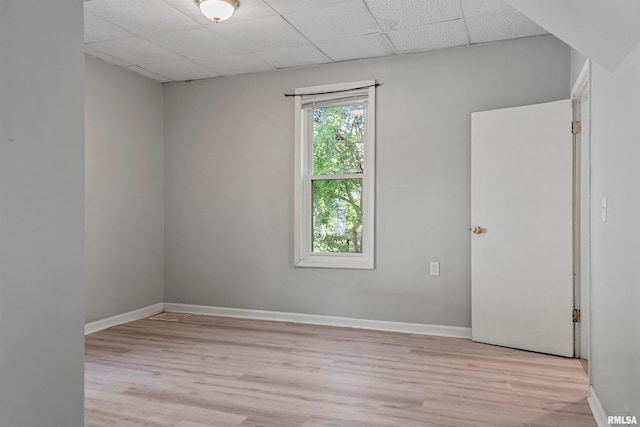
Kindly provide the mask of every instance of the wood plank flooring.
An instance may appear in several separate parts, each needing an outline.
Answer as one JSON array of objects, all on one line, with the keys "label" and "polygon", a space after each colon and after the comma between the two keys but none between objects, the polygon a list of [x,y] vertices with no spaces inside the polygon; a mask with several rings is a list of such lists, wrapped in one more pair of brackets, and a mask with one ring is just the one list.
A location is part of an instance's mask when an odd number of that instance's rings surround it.
[{"label": "wood plank flooring", "polygon": [[141,320],[86,336],[85,423],[87,427],[117,426],[194,427],[214,426],[269,427],[325,427],[329,426],[378,427],[388,426],[501,427],[527,426],[532,427],[597,427],[587,404],[588,382],[580,361],[475,343],[468,340],[374,331],[206,316],[193,316],[177,321]]}]

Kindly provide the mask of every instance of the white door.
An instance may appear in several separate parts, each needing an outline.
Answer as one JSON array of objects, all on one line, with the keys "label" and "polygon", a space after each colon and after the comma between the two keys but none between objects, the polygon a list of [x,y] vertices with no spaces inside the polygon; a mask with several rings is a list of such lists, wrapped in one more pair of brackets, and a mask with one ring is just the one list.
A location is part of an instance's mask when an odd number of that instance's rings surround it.
[{"label": "white door", "polygon": [[481,234],[471,233],[472,263],[472,337],[475,341],[570,357],[574,355],[573,300],[572,176],[573,171],[572,108],[570,99],[550,103],[472,113],[471,181],[472,185],[471,215],[472,225],[481,227]]}]

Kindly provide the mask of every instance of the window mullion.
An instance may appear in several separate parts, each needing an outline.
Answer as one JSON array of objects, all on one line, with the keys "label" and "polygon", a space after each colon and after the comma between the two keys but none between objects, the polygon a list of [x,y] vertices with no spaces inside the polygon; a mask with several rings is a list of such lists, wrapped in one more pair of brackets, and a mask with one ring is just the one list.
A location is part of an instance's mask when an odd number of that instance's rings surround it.
[{"label": "window mullion", "polygon": [[312,181],[315,180],[332,180],[355,179],[365,179],[366,174],[362,173],[355,174],[333,174],[329,175],[325,174],[321,175],[308,175],[308,179]]}]

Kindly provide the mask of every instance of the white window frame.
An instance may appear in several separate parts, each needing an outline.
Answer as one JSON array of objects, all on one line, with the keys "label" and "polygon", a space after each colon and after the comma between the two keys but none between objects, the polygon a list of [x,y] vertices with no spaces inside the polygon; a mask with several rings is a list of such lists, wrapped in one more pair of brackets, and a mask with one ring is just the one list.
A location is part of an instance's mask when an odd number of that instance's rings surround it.
[{"label": "white window frame", "polygon": [[[375,80],[352,82],[300,88],[295,89],[295,114],[294,217],[294,266],[301,267],[364,269],[374,269],[375,239],[375,121],[376,114]],[[313,145],[313,130],[308,128],[308,121],[305,116],[304,105],[311,99],[318,102],[337,101],[345,99],[348,95],[355,96],[367,95],[367,111],[365,126],[364,159],[364,172],[357,177],[362,179],[362,253],[312,253],[312,231],[313,225],[311,183],[314,177],[312,167]],[[331,175],[331,179],[345,178],[340,175]],[[320,95],[311,95],[325,92],[336,92]]]}]

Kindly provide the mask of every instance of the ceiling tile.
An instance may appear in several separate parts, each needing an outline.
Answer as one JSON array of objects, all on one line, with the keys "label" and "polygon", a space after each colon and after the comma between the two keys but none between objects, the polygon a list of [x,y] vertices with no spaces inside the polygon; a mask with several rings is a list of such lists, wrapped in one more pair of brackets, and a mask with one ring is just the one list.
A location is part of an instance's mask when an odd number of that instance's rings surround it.
[{"label": "ceiling tile", "polygon": [[117,39],[131,36],[132,34],[125,30],[85,10],[84,15],[84,39],[85,43]]},{"label": "ceiling tile", "polygon": [[399,30],[386,33],[395,47],[398,51],[403,53],[439,49],[463,45],[467,45],[467,38],[465,29],[462,20],[455,20]]},{"label": "ceiling tile", "polygon": [[162,76],[158,75],[138,66],[130,66],[125,68],[143,76],[162,83],[173,81],[171,79],[164,76]]},{"label": "ceiling tile", "polygon": [[264,0],[268,4],[280,14],[284,14],[321,8],[334,4],[346,2],[350,0]]},{"label": "ceiling tile", "polygon": [[252,21],[232,22],[224,22],[219,25],[215,25],[210,28],[214,33],[221,36],[233,44],[249,51],[270,49],[284,47],[290,47],[308,44],[308,41],[302,36],[290,25],[278,15],[271,16]]},{"label": "ceiling tile", "polygon": [[102,60],[115,65],[121,66],[125,66],[129,65],[128,62],[114,57],[97,50],[93,49],[88,45],[85,44],[84,49],[85,53]]},{"label": "ceiling tile", "polygon": [[167,77],[174,81],[181,81],[202,79],[220,76],[219,74],[204,67],[190,60],[182,60],[178,61],[163,62],[143,65],[143,68],[153,73],[162,75]]},{"label": "ceiling tile", "polygon": [[322,40],[333,40],[378,32],[380,31],[378,26],[367,9],[361,1],[349,1],[314,10],[307,10],[285,15],[285,17],[294,27],[310,40],[315,43]]},{"label": "ceiling tile", "polygon": [[197,5],[196,0],[163,0],[165,3],[175,9],[193,20],[199,24],[206,25],[212,23],[212,21],[204,16],[200,11]]},{"label": "ceiling tile", "polygon": [[304,45],[306,46],[289,47],[257,52],[253,53],[265,62],[276,68],[283,68],[318,64],[330,62],[330,59],[328,58],[314,46],[310,45]]},{"label": "ceiling tile", "polygon": [[545,30],[515,10],[506,13],[491,15],[485,15],[466,18],[468,32],[471,43],[479,43],[491,41],[517,38],[538,35],[547,33]]},{"label": "ceiling tile", "polygon": [[252,20],[274,15],[277,13],[262,0],[239,0],[239,7],[233,16],[233,22]]},{"label": "ceiling tile", "polygon": [[221,75],[233,75],[256,72],[273,70],[274,68],[252,54],[245,53],[243,54],[229,55],[206,59],[197,61],[202,65],[217,72]]},{"label": "ceiling tile", "polygon": [[100,17],[118,25],[136,34],[145,34],[163,31],[172,31],[199,26],[197,22],[160,0],[92,0],[85,3],[85,8],[90,12]]},{"label": "ceiling tile", "polygon": [[126,65],[136,65],[148,63],[185,59],[178,54],[165,49],[138,37],[129,37],[129,38],[93,43],[87,45],[92,49],[117,59]]},{"label": "ceiling tile", "polygon": [[461,0],[462,8],[465,17],[481,16],[482,15],[503,13],[510,12],[513,8],[502,0]]},{"label": "ceiling tile", "polygon": [[334,61],[342,61],[346,60],[373,57],[377,57],[395,54],[395,49],[386,36],[382,34],[372,34],[345,39],[329,41],[320,41],[315,45]]},{"label": "ceiling tile", "polygon": [[415,26],[423,26],[427,24],[452,20],[461,18],[461,13],[459,0],[396,0],[392,1],[386,0],[365,0],[375,19],[384,31],[398,30]]},{"label": "ceiling tile", "polygon": [[157,33],[146,36],[145,38],[160,46],[194,59],[211,57],[229,53],[235,48],[218,35],[206,28],[199,28],[170,32]]}]

